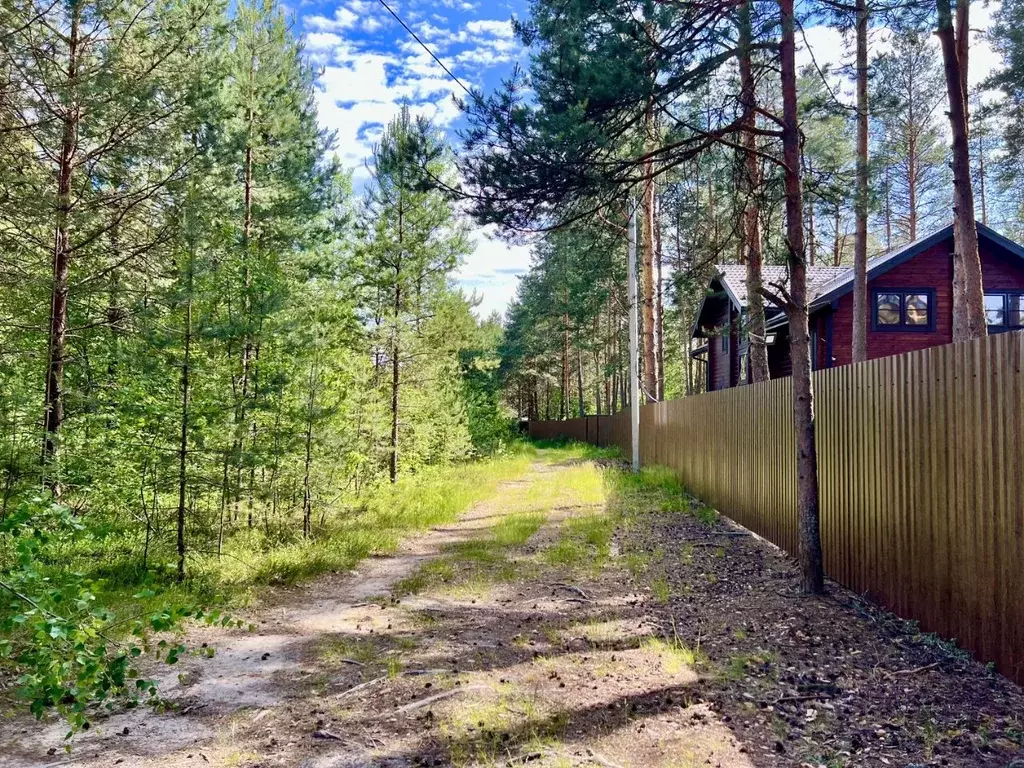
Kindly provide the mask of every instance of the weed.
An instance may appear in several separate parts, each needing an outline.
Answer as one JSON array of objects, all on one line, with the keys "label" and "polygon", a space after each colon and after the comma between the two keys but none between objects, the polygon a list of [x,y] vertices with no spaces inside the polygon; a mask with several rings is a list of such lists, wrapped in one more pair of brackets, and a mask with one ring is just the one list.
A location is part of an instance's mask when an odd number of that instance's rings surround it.
[{"label": "weed", "polygon": [[385,664],[386,670],[386,674],[389,679],[393,679],[399,676],[403,670],[404,666],[403,662],[398,654],[390,654],[386,659]]},{"label": "weed", "polygon": [[651,581],[651,588],[655,601],[661,604],[667,604],[672,594],[671,588],[667,580],[664,576],[659,576]]},{"label": "weed", "polygon": [[663,671],[670,675],[677,675],[688,670],[694,670],[709,663],[707,657],[701,651],[689,648],[676,638],[669,641],[658,638],[650,638],[642,645],[646,650],[660,657]]},{"label": "weed", "polygon": [[343,664],[347,660],[356,662],[363,665],[370,665],[375,664],[379,656],[378,648],[368,640],[343,636],[327,637],[318,644],[317,653],[320,659],[330,664]]},{"label": "weed", "polygon": [[693,514],[699,522],[708,527],[712,526],[719,520],[719,513],[714,509],[706,505],[700,505]]},{"label": "weed", "polygon": [[761,653],[739,654],[731,656],[722,675],[726,680],[735,681],[744,679],[754,670],[762,673],[770,672],[770,665],[777,659],[773,654],[766,652]]},{"label": "weed", "polygon": [[692,565],[693,559],[694,547],[692,543],[686,543],[682,545],[680,553],[680,560],[683,565]]},{"label": "weed", "polygon": [[430,587],[434,586],[440,583],[449,583],[455,578],[456,572],[454,564],[448,559],[439,558],[425,563],[409,576],[397,582],[391,592],[397,597],[419,593]]},{"label": "weed", "polygon": [[547,711],[535,697],[509,692],[502,692],[484,701],[465,701],[452,708],[441,724],[441,732],[448,742],[449,756],[453,765],[489,764],[508,751],[523,744],[547,743],[563,733],[568,720],[564,713]]},{"label": "weed", "polygon": [[625,566],[635,580],[637,579],[648,571],[650,564],[650,559],[645,553],[635,552],[627,553],[624,559]]}]

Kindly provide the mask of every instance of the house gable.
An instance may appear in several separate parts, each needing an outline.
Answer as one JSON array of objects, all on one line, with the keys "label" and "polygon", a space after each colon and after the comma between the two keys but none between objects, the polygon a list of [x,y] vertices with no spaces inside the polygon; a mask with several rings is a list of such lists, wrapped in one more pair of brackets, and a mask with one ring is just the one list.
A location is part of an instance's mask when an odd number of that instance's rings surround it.
[{"label": "house gable", "polygon": [[[890,260],[869,271],[868,290],[868,318],[867,345],[869,360],[950,343],[952,339],[952,323],[953,239],[951,226],[942,229]],[[1024,249],[983,225],[979,225],[979,247],[984,289],[988,291],[1024,290]],[[886,290],[928,292],[932,302],[932,315],[928,326],[921,329],[877,329],[872,321],[875,295]],[[831,325],[831,361],[823,360],[824,365],[844,365],[852,362],[852,335],[853,301],[852,283],[824,295],[814,302],[814,315]]]}]

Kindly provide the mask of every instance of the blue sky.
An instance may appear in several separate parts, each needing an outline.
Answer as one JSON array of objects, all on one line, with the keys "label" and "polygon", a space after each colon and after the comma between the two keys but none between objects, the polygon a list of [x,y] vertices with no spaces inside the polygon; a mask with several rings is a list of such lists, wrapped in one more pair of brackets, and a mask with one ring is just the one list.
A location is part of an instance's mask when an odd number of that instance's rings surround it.
[{"label": "blue sky", "polygon": [[[452,95],[462,91],[376,0],[336,0],[332,2],[306,2],[293,7],[311,59],[323,69],[317,108],[322,126],[337,131],[337,152],[344,166],[354,168],[354,184],[359,188],[368,176],[364,163],[387,123],[405,99],[416,113],[425,114],[446,130],[454,141],[460,117]],[[525,64],[525,55],[512,33],[510,18],[526,13],[526,0],[387,0],[387,2],[462,82],[491,91],[519,60]],[[507,246],[486,230],[474,229],[475,252],[463,265],[457,278],[467,291],[475,291],[483,298],[478,312],[484,316],[494,310],[503,311],[517,284],[516,275],[526,271],[530,256],[527,246]]]},{"label": "blue sky", "polygon": [[[409,102],[415,112],[429,116],[455,140],[461,117],[452,98],[460,89],[376,0],[299,0],[292,6],[310,58],[323,69],[317,101],[321,125],[337,132],[337,153],[345,166],[353,169],[356,188],[360,189],[368,175],[364,165],[387,122],[397,113],[403,100]],[[526,55],[511,32],[510,18],[527,14],[527,0],[386,0],[463,83],[490,91],[519,63],[526,65]],[[481,296],[480,315],[503,310],[516,291],[517,277],[529,267],[529,247],[509,246],[493,237],[493,232],[477,228],[472,233],[477,248],[462,266],[457,277],[465,289]],[[835,29],[819,26],[806,29],[807,42],[820,65],[847,63],[852,52],[849,43]],[[996,55],[980,33],[973,34],[969,76],[973,84],[981,83],[996,63]],[[972,30],[987,30],[999,0],[988,4],[972,3]],[[887,48],[888,30],[874,30],[871,45],[873,55]],[[807,50],[798,52],[798,65],[812,60]],[[852,95],[844,84],[838,84],[852,102]]]}]

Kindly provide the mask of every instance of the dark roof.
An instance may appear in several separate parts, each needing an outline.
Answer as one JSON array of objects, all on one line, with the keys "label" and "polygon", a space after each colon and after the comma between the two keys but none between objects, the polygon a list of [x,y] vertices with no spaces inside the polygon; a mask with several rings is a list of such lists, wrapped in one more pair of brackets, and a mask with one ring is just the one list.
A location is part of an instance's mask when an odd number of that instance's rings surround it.
[{"label": "dark roof", "polygon": [[[869,260],[867,266],[867,276],[869,281],[874,279],[939,243],[953,237],[953,225],[949,224],[919,239]],[[820,307],[852,291],[853,287],[853,269],[848,267],[845,274],[838,276],[827,284],[821,287],[816,297],[812,299],[812,310]],[[1005,237],[986,225],[977,223],[979,240],[987,240],[1004,249],[1024,261],[1024,247]]]},{"label": "dark roof", "polygon": [[[716,265],[715,268],[719,276],[719,280],[737,308],[747,308],[746,265],[737,265]],[[850,271],[850,267],[839,267],[815,265],[807,268],[808,289],[812,297],[816,295],[817,289],[845,273]],[[762,266],[763,283],[770,289],[771,284],[781,284],[788,287],[789,281],[789,269],[785,266]]]},{"label": "dark roof", "polygon": [[[853,267],[815,266],[807,268],[808,290],[812,311],[826,305],[853,290]],[[867,265],[868,281],[872,280],[937,244],[953,237],[952,223],[934,231],[912,242],[870,259]],[[746,266],[741,264],[715,265],[716,275],[713,281],[717,281],[737,309],[742,310],[747,307]],[[1005,250],[1012,255],[1024,261],[1024,247],[983,224],[977,223],[979,240],[987,240]],[[764,282],[769,288],[772,283],[789,284],[788,268],[784,266],[764,266],[763,271]],[[692,331],[695,337],[701,336],[700,319],[703,309],[703,303]],[[782,320],[780,315],[769,319],[769,327],[779,325]]]}]

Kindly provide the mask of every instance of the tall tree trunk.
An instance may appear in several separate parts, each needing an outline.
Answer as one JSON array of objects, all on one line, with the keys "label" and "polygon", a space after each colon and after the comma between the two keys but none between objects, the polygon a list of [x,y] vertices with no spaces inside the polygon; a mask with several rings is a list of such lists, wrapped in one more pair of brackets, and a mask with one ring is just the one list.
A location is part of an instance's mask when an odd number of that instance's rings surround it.
[{"label": "tall tree trunk", "polygon": [[887,164],[885,170],[885,198],[884,209],[885,225],[886,247],[887,252],[892,249],[892,219],[891,196],[891,166]]},{"label": "tall tree trunk", "polygon": [[79,106],[75,103],[79,63],[81,4],[73,2],[67,41],[68,47],[67,82],[70,101],[63,105],[61,146],[57,179],[57,205],[52,268],[51,298],[44,407],[44,431],[42,451],[42,468],[44,481],[55,497],[60,497],[62,489],[59,477],[59,439],[64,417],[63,383],[67,337],[69,281],[71,251],[70,218],[72,204],[72,176],[77,150],[80,115]]},{"label": "tall tree trunk", "polygon": [[655,292],[656,300],[655,313],[657,317],[657,377],[657,400],[665,400],[665,289],[662,283],[662,267],[665,259],[662,250],[662,227],[658,226],[660,208],[659,201],[655,196],[654,201],[654,249],[655,277],[657,281]]},{"label": "tall tree trunk", "polygon": [[570,414],[569,403],[569,394],[571,390],[571,372],[569,356],[570,351],[569,334],[569,318],[567,313],[563,313],[563,320],[562,370],[561,375],[561,399],[559,419],[568,419]]},{"label": "tall tree trunk", "polygon": [[[954,274],[953,341],[959,341],[987,336],[984,308],[983,288],[974,205],[968,142],[967,107],[965,95],[967,37],[965,21],[962,37],[958,44],[954,34],[950,0],[937,0],[938,12],[938,27],[937,31],[942,51],[949,106],[949,116],[952,133],[952,162],[954,185]],[[963,49],[963,69],[958,52]]]},{"label": "tall tree trunk", "polygon": [[586,409],[584,389],[583,370],[583,361],[582,348],[579,342],[579,338],[577,333],[577,366],[576,364],[577,378],[578,414],[580,418],[586,417]]},{"label": "tall tree trunk", "polygon": [[834,219],[833,261],[834,266],[839,266],[841,262],[841,208],[838,201],[835,206]]},{"label": "tall tree trunk", "polygon": [[188,440],[191,366],[193,265],[192,254],[188,258],[186,284],[186,294],[184,313],[183,361],[181,379],[181,406],[180,433],[178,457],[178,502],[176,520],[177,576],[178,582],[183,582],[185,577],[185,558],[186,552],[185,531],[186,517]]},{"label": "tall tree trunk", "polygon": [[810,264],[813,266],[815,262],[817,250],[817,246],[815,226],[815,206],[813,201],[809,201],[807,205],[808,235],[808,256]]},{"label": "tall tree trunk", "polygon": [[787,310],[789,321],[791,353],[794,431],[797,453],[797,484],[799,535],[799,557],[802,574],[802,588],[809,593],[824,592],[824,580],[820,531],[818,481],[812,383],[806,276],[806,255],[804,251],[802,195],[800,172],[800,136],[796,80],[794,0],[779,0],[781,21],[780,66],[783,109],[782,133],[787,247],[790,270],[790,286]]},{"label": "tall tree trunk", "polygon": [[308,395],[305,440],[304,472],[303,481],[303,538],[309,538],[311,534],[311,513],[312,509],[311,492],[312,440],[316,398],[318,352],[314,352],[314,358],[311,364],[308,383],[309,388]]},{"label": "tall tree trunk", "polygon": [[399,414],[400,392],[400,364],[399,360],[400,352],[399,329],[398,324],[400,319],[402,295],[400,281],[400,271],[396,266],[396,276],[394,302],[394,326],[392,332],[391,357],[391,446],[389,466],[389,477],[391,483],[395,483],[398,477],[399,455]]},{"label": "tall tree trunk", "polygon": [[[647,402],[654,402],[657,397],[656,369],[655,320],[654,314],[655,302],[655,286],[654,263],[656,215],[655,208],[655,189],[653,159],[644,162],[644,179],[642,204],[643,226],[641,299],[642,313],[643,387]],[[653,148],[656,138],[654,122],[653,99],[648,102],[645,124],[648,135],[647,145],[649,150]]]},{"label": "tall tree trunk", "polygon": [[764,300],[761,292],[763,287],[761,238],[757,198],[760,186],[760,167],[756,149],[756,91],[751,54],[752,34],[751,17],[753,0],[745,0],[739,11],[738,45],[740,53],[739,63],[741,82],[740,100],[743,113],[742,143],[744,150],[743,196],[744,200],[743,217],[747,298],[747,324],[749,344],[749,364],[750,380],[755,383],[767,381],[769,377],[765,328],[765,315]]},{"label": "tall tree trunk", "polygon": [[868,311],[867,278],[868,162],[868,32],[869,13],[866,0],[856,0],[856,47],[857,137],[854,272],[852,359],[854,363],[866,361],[867,357],[867,333]]},{"label": "tall tree trunk", "polygon": [[978,177],[979,185],[979,193],[981,209],[981,218],[982,224],[987,225],[986,185],[985,170],[985,149],[983,137],[979,136],[978,148],[979,164],[979,173]]},{"label": "tall tree trunk", "polygon": [[918,211],[917,201],[918,197],[919,176],[917,158],[918,128],[916,124],[913,98],[911,99],[908,108],[908,123],[910,127],[908,133],[907,158],[908,213],[908,232],[910,241],[915,241],[917,237]]}]

